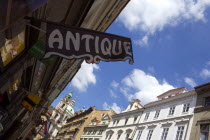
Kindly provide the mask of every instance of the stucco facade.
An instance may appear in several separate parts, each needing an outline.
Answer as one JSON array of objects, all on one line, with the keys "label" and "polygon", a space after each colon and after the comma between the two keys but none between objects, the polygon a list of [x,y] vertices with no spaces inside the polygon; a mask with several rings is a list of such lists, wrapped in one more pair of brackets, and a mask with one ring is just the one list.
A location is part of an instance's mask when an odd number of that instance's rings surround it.
[{"label": "stucco facade", "polygon": [[59,134],[56,138],[56,139],[63,140],[79,140],[82,134],[83,134],[84,128],[88,126],[94,118],[98,118],[101,119],[103,115],[104,113],[104,115],[108,114],[110,116],[116,113],[111,110],[96,110],[96,107],[90,107],[90,108],[82,112],[76,112],[75,115],[68,119],[66,123],[63,127]]},{"label": "stucco facade", "polygon": [[137,125],[140,119],[143,112],[143,107],[138,99],[133,99],[135,100],[132,100],[126,109],[120,113],[112,116],[112,121],[107,128],[105,133],[103,133],[102,140],[120,140],[125,139],[123,140],[130,138],[132,139],[134,135],[136,128]]},{"label": "stucco facade", "polygon": [[190,91],[186,91],[186,88],[177,88],[179,89],[174,89],[164,93],[158,96],[158,100],[147,104],[144,106],[145,108],[144,112],[140,120],[139,124],[135,133],[134,140],[189,140],[190,133],[193,120],[193,113],[196,101],[196,92],[193,90]]},{"label": "stucco facade", "polygon": [[210,140],[210,83],[208,83],[203,85],[195,87],[195,89],[197,93],[197,99],[196,106],[194,112],[194,118],[191,132],[190,136],[190,140]]}]

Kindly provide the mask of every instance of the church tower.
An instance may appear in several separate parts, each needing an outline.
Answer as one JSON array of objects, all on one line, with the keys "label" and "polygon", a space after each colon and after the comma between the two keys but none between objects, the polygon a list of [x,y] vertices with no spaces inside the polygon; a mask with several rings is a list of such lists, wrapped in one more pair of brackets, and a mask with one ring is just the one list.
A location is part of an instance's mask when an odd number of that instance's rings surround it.
[{"label": "church tower", "polygon": [[70,100],[72,99],[73,91],[68,94],[62,99],[60,101],[56,107],[54,109],[52,113],[52,116],[50,118],[51,124],[49,129],[49,133],[53,139],[53,137],[56,137],[57,133],[60,131],[61,127],[65,124],[67,119],[72,116],[74,115],[74,108],[73,108],[76,101],[77,100]]}]

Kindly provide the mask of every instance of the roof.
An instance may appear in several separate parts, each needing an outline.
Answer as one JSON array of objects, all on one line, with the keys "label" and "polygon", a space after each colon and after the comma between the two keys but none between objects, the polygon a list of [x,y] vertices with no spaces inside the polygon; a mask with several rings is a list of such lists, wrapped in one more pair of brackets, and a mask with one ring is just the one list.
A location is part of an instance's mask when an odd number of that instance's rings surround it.
[{"label": "roof", "polygon": [[183,93],[185,91],[186,91],[188,90],[184,87],[180,87],[182,88],[178,88],[169,90],[168,91],[163,93],[156,97],[159,99],[159,98],[163,98],[167,96],[171,96],[171,95]]}]

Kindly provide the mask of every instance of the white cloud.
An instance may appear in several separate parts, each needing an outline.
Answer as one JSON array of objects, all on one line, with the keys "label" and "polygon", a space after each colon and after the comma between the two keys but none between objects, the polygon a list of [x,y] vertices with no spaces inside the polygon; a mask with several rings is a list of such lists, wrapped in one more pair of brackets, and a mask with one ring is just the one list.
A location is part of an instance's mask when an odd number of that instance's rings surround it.
[{"label": "white cloud", "polygon": [[[150,75],[139,69],[134,69],[131,73],[122,80],[123,85],[124,84],[123,88],[120,89],[121,91],[128,99],[129,100],[136,98],[140,99],[141,103],[143,104],[156,100],[158,95],[163,93],[169,90],[174,88],[173,86],[169,84],[164,80],[160,82],[154,77]],[[133,94],[130,93],[133,91],[135,90],[135,93]]]},{"label": "white cloud", "polygon": [[148,36],[147,35],[142,38],[142,39],[134,41],[135,44],[140,46],[141,47],[147,47],[148,45]]},{"label": "white cloud", "polygon": [[210,66],[210,61],[208,61],[207,64],[207,66]]},{"label": "white cloud", "polygon": [[114,88],[118,88],[119,84],[120,83],[117,83],[114,79],[111,84],[112,87]]},{"label": "white cloud", "polygon": [[110,96],[113,98],[117,98],[116,92],[115,94],[114,91],[110,89]]},{"label": "white cloud", "polygon": [[123,110],[115,103],[111,104],[113,105],[108,105],[107,102],[104,102],[103,107],[103,109],[108,110],[111,108],[112,109],[117,113],[119,113]]},{"label": "white cloud", "polygon": [[133,0],[129,2],[129,3],[123,11],[119,17],[119,19],[129,30],[133,30],[138,29],[142,31],[142,30],[148,33],[152,34],[157,31],[161,31],[165,26],[173,26],[180,22],[181,20],[190,19],[197,21],[197,20],[201,20],[205,21],[204,13],[206,9],[210,6],[210,1],[208,0]]},{"label": "white cloud", "polygon": [[72,86],[76,88],[77,89],[82,92],[86,91],[90,83],[91,84],[96,84],[96,77],[94,73],[94,70],[98,70],[100,68],[95,64],[88,64],[85,62],[83,62],[81,67],[77,74],[75,76],[72,81]]},{"label": "white cloud", "polygon": [[184,78],[185,83],[192,87],[193,88],[197,85],[195,81],[191,78],[187,77]]},{"label": "white cloud", "polygon": [[203,79],[210,78],[210,70],[207,69],[203,69],[200,74],[200,75]]}]

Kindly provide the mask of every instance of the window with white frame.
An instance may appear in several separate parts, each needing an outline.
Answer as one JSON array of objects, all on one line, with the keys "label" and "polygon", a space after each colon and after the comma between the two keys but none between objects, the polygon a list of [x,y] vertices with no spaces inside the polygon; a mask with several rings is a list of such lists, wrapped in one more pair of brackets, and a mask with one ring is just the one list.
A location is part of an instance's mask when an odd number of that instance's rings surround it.
[{"label": "window with white frame", "polygon": [[182,140],[184,133],[184,126],[178,126],[176,137],[176,139],[174,140]]},{"label": "window with white frame", "polygon": [[174,114],[175,110],[175,105],[174,107],[170,107],[169,114],[169,116],[172,116]]},{"label": "window with white frame", "polygon": [[142,130],[138,131],[138,132],[136,140],[140,140],[141,134],[142,134]]},{"label": "window with white frame", "polygon": [[183,109],[183,113],[187,113],[189,110],[190,104],[188,103],[186,104],[184,104]]},{"label": "window with white frame", "polygon": [[161,110],[157,110],[155,114],[154,119],[157,119],[159,117],[160,111]]},{"label": "window with white frame", "polygon": [[151,140],[152,135],[153,131],[154,130],[149,130],[146,140]]},{"label": "window with white frame", "polygon": [[147,112],[149,113],[146,113],[144,120],[147,120],[149,118],[149,114],[151,113]]},{"label": "window with white frame", "polygon": [[167,138],[168,133],[169,129],[170,128],[163,128],[161,139],[162,140],[166,140]]},{"label": "window with white frame", "polygon": [[125,121],[125,125],[126,125],[128,121],[128,117]]},{"label": "window with white frame", "polygon": [[119,140],[122,133],[119,133],[117,137],[117,140]]}]

